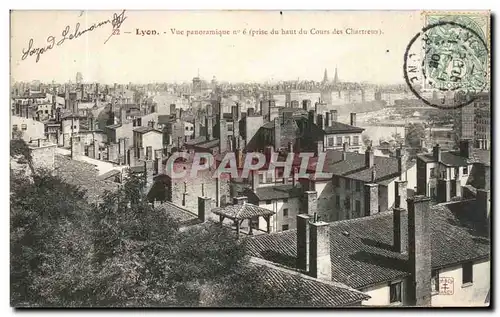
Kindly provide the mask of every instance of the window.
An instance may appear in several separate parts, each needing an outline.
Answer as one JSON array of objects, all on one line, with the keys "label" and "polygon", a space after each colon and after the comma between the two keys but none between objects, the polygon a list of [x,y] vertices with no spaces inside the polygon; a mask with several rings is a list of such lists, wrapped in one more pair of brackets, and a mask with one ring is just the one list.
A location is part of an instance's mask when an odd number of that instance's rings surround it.
[{"label": "window", "polygon": [[330,147],[334,146],[334,139],[333,137],[329,137],[328,140],[328,146]]},{"label": "window", "polygon": [[272,200],[266,200],[266,202],[264,203],[268,204],[272,204]]},{"label": "window", "polygon": [[347,196],[344,202],[344,206],[346,210],[350,210],[351,209],[350,200],[350,196]]},{"label": "window", "polygon": [[360,202],[361,201],[357,200],[355,202],[355,209],[356,217],[361,217],[361,207]]},{"label": "window", "polygon": [[469,174],[468,173],[468,167],[463,167],[463,169],[462,173],[465,175]]},{"label": "window", "polygon": [[335,198],[335,203],[337,208],[340,208],[340,199],[339,195],[336,195]]},{"label": "window", "polygon": [[288,217],[288,208],[284,208],[283,211],[283,215],[284,217]]},{"label": "window", "polygon": [[228,131],[233,131],[233,125],[232,124],[228,124],[227,127]]},{"label": "window", "polygon": [[286,197],[284,200],[283,198],[283,203],[288,203],[288,199]]},{"label": "window", "polygon": [[402,299],[401,292],[401,282],[397,282],[395,283],[391,283],[390,286],[390,303],[397,303],[401,302],[401,297]]},{"label": "window", "polygon": [[349,179],[345,179],[345,185],[346,189],[350,189],[351,185],[350,187],[351,180]]},{"label": "window", "polygon": [[19,125],[15,124],[13,126],[13,131],[17,131],[18,130],[18,126]]},{"label": "window", "polygon": [[335,188],[336,187],[340,187],[339,177],[335,177],[334,175],[333,180]]},{"label": "window", "polygon": [[359,136],[353,136],[353,145],[357,146],[358,144],[359,146]]},{"label": "window", "polygon": [[347,135],[344,139],[346,140],[344,142],[348,144],[349,146],[350,144],[350,137],[348,136]]},{"label": "window", "polygon": [[432,271],[431,284],[432,288],[432,292],[439,292],[439,270],[434,270]]},{"label": "window", "polygon": [[336,140],[336,145],[338,146],[342,146],[342,137],[337,137]]},{"label": "window", "polygon": [[464,263],[462,266],[462,284],[474,283],[473,282],[473,266],[472,262],[467,262],[469,263]]},{"label": "window", "polygon": [[21,127],[23,131],[26,131],[27,129],[27,124],[22,124]]},{"label": "window", "polygon": [[289,229],[289,225],[287,223],[286,225],[282,225],[282,231],[287,231]]},{"label": "window", "polygon": [[189,127],[187,125],[185,128],[186,131],[189,131]]},{"label": "window", "polygon": [[355,181],[356,191],[359,192],[361,191],[361,182],[359,181]]},{"label": "window", "polygon": [[44,112],[45,114],[49,114],[47,113],[50,111],[46,110]]},{"label": "window", "polygon": [[435,177],[435,168],[430,168],[430,177],[433,178]]},{"label": "window", "polygon": [[258,175],[259,179],[259,183],[264,183],[264,174],[260,174]]}]

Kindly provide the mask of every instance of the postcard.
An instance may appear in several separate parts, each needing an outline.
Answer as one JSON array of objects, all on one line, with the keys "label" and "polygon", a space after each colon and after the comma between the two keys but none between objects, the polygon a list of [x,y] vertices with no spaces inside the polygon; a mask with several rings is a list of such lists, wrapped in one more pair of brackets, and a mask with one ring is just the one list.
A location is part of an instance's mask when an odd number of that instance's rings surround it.
[{"label": "postcard", "polygon": [[491,209],[491,11],[139,11],[119,9],[108,11],[11,11],[10,100],[10,303],[13,308],[186,307],[324,307],[490,307]]}]

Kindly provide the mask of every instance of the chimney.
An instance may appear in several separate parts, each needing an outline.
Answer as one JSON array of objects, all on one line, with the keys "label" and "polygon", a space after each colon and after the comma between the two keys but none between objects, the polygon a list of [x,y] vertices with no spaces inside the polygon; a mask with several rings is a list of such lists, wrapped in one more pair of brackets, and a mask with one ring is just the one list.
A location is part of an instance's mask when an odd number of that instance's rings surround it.
[{"label": "chimney", "polygon": [[305,191],[303,196],[304,202],[304,208],[303,213],[306,213],[310,215],[313,215],[317,213],[317,192],[315,191]]},{"label": "chimney", "polygon": [[83,154],[82,144],[80,138],[81,137],[71,137],[71,159],[76,160],[80,158]]},{"label": "chimney", "polygon": [[472,158],[473,151],[472,146],[472,141],[468,139],[463,139],[459,141],[460,156],[461,156],[468,159],[471,158]]},{"label": "chimney", "polygon": [[147,146],[146,149],[146,160],[153,160],[153,151],[152,146]]},{"label": "chimney", "polygon": [[292,186],[295,187],[296,187],[298,179],[297,180],[298,169],[297,167],[293,167],[292,170]]},{"label": "chimney", "polygon": [[279,150],[281,146],[281,131],[280,118],[274,118],[274,130],[273,128],[274,136],[274,148],[277,150]]},{"label": "chimney", "polygon": [[132,167],[136,166],[136,149],[134,148],[132,148],[127,150],[128,162],[129,166]]},{"label": "chimney", "polygon": [[476,197],[477,211],[480,215],[481,220],[485,222],[487,224],[489,224],[490,212],[491,204],[490,195],[490,191],[483,189],[477,189]]},{"label": "chimney", "polygon": [[365,152],[365,167],[368,168],[372,168],[374,164],[374,153],[371,146],[372,145],[368,146]]},{"label": "chimney", "polygon": [[296,264],[298,269],[307,272],[309,271],[309,249],[310,239],[309,224],[310,216],[307,214],[299,214],[296,216],[297,226],[297,262]]},{"label": "chimney", "polygon": [[289,143],[288,141],[288,147],[287,149],[289,153],[293,153],[294,152],[293,143],[291,140]]},{"label": "chimney", "polygon": [[316,123],[316,114],[314,110],[309,110],[308,115],[308,121],[309,125],[317,124]]},{"label": "chimney", "polygon": [[315,108],[314,109],[316,114],[322,113],[321,112],[321,106],[320,102],[316,102],[315,104]]},{"label": "chimney", "polygon": [[431,233],[429,217],[430,215],[430,198],[419,195],[408,199],[408,247],[410,270],[410,275],[408,291],[408,295],[409,305],[414,306],[431,306]]},{"label": "chimney", "polygon": [[315,156],[318,157],[319,157],[319,154],[324,152],[324,148],[323,141],[316,141],[316,151]]},{"label": "chimney", "polygon": [[397,208],[407,209],[407,181],[397,180],[395,182],[395,200],[394,207]]},{"label": "chimney", "polygon": [[329,223],[318,221],[309,222],[310,245],[309,246],[309,274],[313,277],[330,281],[332,280],[331,267],[330,242],[330,228]]},{"label": "chimney", "polygon": [[437,144],[433,147],[433,157],[434,161],[439,162],[441,161],[441,151],[440,146],[441,145]]},{"label": "chimney", "polygon": [[213,200],[209,197],[198,197],[198,219],[203,222],[205,222],[210,219],[211,211],[213,208]]},{"label": "chimney", "polygon": [[193,130],[193,139],[194,139],[200,136],[200,121],[198,117],[196,115],[194,119]]},{"label": "chimney", "polygon": [[255,113],[255,109],[252,107],[251,107],[247,109],[247,116],[253,116]]},{"label": "chimney", "polygon": [[349,144],[346,142],[343,143],[342,160],[345,161],[347,160],[347,153],[349,149]]},{"label": "chimney", "polygon": [[332,122],[337,122],[338,120],[338,115],[337,110],[333,110],[329,111],[331,112],[331,118]]},{"label": "chimney", "polygon": [[219,122],[218,126],[219,132],[218,130],[219,142],[219,151],[220,153],[224,153],[228,150],[227,147],[227,123],[224,119],[223,120],[221,114],[219,117]]},{"label": "chimney", "polygon": [[145,176],[146,186],[148,189],[153,184],[154,166],[154,161],[152,160],[148,160],[144,161],[145,172]]},{"label": "chimney", "polygon": [[350,116],[350,125],[352,126],[356,126],[356,113],[351,113]]},{"label": "chimney", "polygon": [[213,140],[213,124],[212,120],[213,120],[212,116],[213,116],[212,110],[212,106],[211,105],[207,105],[207,114],[205,120],[207,132],[207,141]]},{"label": "chimney", "polygon": [[37,147],[42,147],[43,145],[43,139],[37,139]]},{"label": "chimney", "polygon": [[326,112],[325,115],[325,127],[330,127],[331,125],[331,114],[330,112]]},{"label": "chimney", "polygon": [[323,129],[324,119],[322,114],[318,114],[317,117],[316,123],[319,129]]},{"label": "chimney", "polygon": [[401,145],[400,147],[396,149],[396,155],[398,162],[398,169],[399,179],[402,180],[406,180],[406,176],[407,162],[406,156],[404,152],[404,150]]},{"label": "chimney", "polygon": [[303,110],[308,111],[310,110],[311,104],[311,100],[302,100],[302,106]]},{"label": "chimney", "polygon": [[364,216],[370,216],[378,213],[379,211],[379,206],[378,193],[379,189],[378,187],[379,185],[375,183],[368,183],[364,184],[364,208],[365,212]]},{"label": "chimney", "polygon": [[121,124],[123,124],[127,123],[127,119],[126,110],[124,106],[123,105],[120,111],[120,118]]},{"label": "chimney", "polygon": [[170,115],[176,115],[176,105],[174,104],[170,104]]},{"label": "chimney", "polygon": [[[405,216],[407,213],[405,209],[401,208],[393,208],[393,241],[394,251],[402,254],[407,253],[408,241],[407,236],[408,224],[405,220]],[[406,206],[406,201],[405,204]]]},{"label": "chimney", "polygon": [[238,197],[234,197],[233,200],[233,204],[236,205],[243,205],[247,203],[248,202],[248,198],[245,196],[242,196]]},{"label": "chimney", "polygon": [[259,186],[259,175],[258,171],[256,171],[252,170],[252,190],[254,193]]}]

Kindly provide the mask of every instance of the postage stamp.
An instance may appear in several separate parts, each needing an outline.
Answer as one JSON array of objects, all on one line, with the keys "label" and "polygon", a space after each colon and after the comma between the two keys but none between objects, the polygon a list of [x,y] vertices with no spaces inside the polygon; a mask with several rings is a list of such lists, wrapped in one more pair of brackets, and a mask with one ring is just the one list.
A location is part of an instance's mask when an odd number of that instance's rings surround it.
[{"label": "postage stamp", "polygon": [[447,109],[460,108],[474,101],[480,93],[488,89],[490,76],[489,69],[489,35],[485,30],[489,23],[487,15],[466,15],[454,14],[440,15],[424,14],[425,26],[421,31],[413,37],[406,49],[404,60],[404,75],[407,85],[414,94],[425,103],[438,108]]}]

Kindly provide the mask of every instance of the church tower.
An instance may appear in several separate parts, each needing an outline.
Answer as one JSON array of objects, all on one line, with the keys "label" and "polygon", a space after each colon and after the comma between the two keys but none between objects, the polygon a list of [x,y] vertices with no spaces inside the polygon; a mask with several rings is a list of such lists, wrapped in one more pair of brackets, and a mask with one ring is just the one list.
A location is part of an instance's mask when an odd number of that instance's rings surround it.
[{"label": "church tower", "polygon": [[325,68],[323,80],[323,83],[327,83],[328,81],[327,69]]},{"label": "church tower", "polygon": [[335,69],[335,71],[333,83],[334,84],[338,84],[339,82],[337,70],[337,66]]}]

